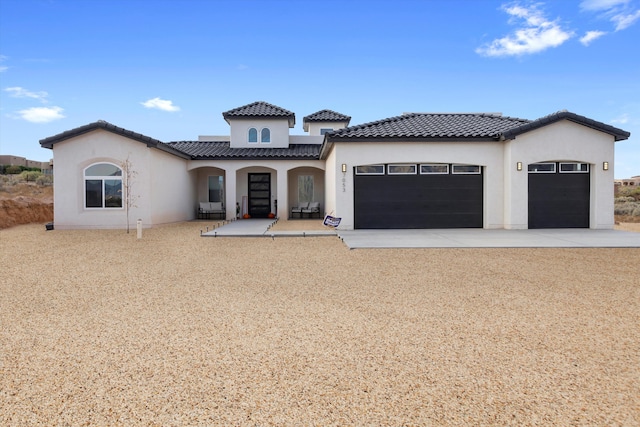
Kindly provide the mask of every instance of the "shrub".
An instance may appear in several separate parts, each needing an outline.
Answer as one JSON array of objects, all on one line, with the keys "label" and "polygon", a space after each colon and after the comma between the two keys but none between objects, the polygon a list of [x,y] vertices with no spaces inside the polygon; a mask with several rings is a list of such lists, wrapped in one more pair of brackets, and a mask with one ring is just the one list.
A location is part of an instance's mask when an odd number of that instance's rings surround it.
[{"label": "shrub", "polygon": [[5,173],[8,174],[19,174],[22,172],[22,168],[20,166],[14,165],[10,165],[5,168]]},{"label": "shrub", "polygon": [[630,216],[635,215],[640,215],[640,202],[628,202],[624,203],[618,203],[614,205],[614,215],[626,215]]},{"label": "shrub", "polygon": [[53,181],[52,176],[42,174],[36,178],[36,183],[41,186],[45,186],[52,185]]},{"label": "shrub", "polygon": [[29,171],[25,170],[20,174],[23,179],[28,182],[36,182],[39,176],[43,174],[39,171]]}]

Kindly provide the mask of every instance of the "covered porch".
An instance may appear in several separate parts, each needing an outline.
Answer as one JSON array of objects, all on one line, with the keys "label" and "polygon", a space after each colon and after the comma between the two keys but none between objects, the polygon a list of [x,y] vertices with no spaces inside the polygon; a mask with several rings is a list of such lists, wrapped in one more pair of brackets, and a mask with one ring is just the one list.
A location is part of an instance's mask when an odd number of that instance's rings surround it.
[{"label": "covered porch", "polygon": [[[194,206],[195,218],[200,219],[199,214],[201,203],[212,203],[224,212],[220,219],[261,219],[278,218],[297,219],[313,217],[322,218],[325,213],[325,174],[323,162],[317,161],[192,161],[188,169],[196,171],[196,206]],[[295,211],[293,216],[291,210],[313,202],[319,206],[312,216]]]}]

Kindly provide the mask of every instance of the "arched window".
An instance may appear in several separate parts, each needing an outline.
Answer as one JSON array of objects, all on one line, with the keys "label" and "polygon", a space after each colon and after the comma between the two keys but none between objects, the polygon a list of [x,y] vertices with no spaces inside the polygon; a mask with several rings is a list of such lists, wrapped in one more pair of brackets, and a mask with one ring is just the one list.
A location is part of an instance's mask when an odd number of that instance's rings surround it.
[{"label": "arched window", "polygon": [[251,143],[257,143],[258,141],[258,133],[256,128],[250,128],[248,132],[248,142]]},{"label": "arched window", "polygon": [[263,128],[261,131],[261,143],[270,143],[270,130],[267,128]]},{"label": "arched window", "polygon": [[85,208],[123,208],[123,196],[122,169],[113,164],[107,163],[97,163],[86,168],[84,172],[85,192]]}]

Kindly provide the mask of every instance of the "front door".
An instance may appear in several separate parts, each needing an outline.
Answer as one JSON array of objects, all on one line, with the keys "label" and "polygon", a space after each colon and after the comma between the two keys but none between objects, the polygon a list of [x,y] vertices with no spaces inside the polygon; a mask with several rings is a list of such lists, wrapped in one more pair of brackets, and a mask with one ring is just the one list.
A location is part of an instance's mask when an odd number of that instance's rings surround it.
[{"label": "front door", "polygon": [[271,210],[271,204],[270,173],[248,173],[248,213],[253,218],[267,218]]}]

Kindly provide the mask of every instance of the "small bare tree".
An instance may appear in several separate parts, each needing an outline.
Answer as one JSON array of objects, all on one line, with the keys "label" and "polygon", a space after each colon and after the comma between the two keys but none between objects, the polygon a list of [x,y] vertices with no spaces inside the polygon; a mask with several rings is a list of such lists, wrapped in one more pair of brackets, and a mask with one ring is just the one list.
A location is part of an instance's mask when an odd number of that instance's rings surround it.
[{"label": "small bare tree", "polygon": [[132,190],[137,172],[133,169],[133,165],[128,155],[124,161],[120,163],[120,166],[123,171],[123,187],[124,193],[123,202],[126,214],[126,225],[127,223],[126,231],[128,235],[130,232],[130,224],[129,213],[131,208],[137,207],[135,202],[140,196],[134,194]]}]

